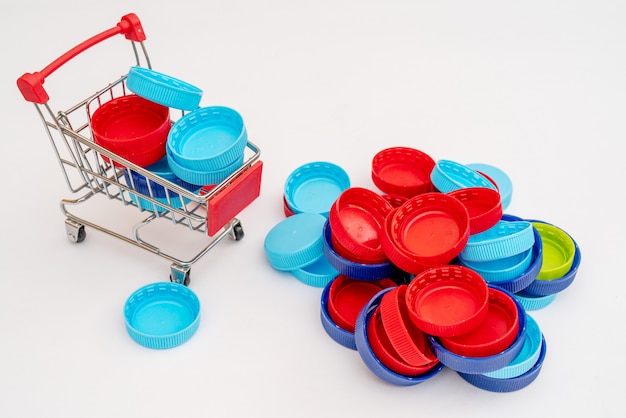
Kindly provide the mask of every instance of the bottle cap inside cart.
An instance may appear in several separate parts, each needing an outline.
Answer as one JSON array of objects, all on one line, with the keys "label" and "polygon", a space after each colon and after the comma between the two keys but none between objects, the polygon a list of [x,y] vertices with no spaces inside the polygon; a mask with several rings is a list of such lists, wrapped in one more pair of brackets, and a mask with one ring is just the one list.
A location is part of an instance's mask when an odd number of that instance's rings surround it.
[{"label": "bottle cap inside cart", "polygon": [[149,100],[167,107],[183,110],[192,110],[198,108],[203,93],[201,89],[191,84],[168,75],[148,68],[136,66],[132,66],[129,71],[126,82],[129,89],[136,94]]}]

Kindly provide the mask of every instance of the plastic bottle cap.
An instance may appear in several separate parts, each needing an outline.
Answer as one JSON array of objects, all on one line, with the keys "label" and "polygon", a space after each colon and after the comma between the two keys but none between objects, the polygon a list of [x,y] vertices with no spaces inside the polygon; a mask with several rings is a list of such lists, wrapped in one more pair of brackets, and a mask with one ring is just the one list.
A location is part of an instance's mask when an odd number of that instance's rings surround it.
[{"label": "plastic bottle cap", "polygon": [[443,363],[437,361],[433,362],[432,367],[425,372],[417,375],[405,375],[394,371],[381,362],[381,360],[375,355],[369,342],[368,328],[373,314],[376,312],[383,294],[392,288],[382,290],[371,299],[362,309],[357,318],[355,330],[355,340],[357,351],[367,368],[375,375],[382,380],[393,385],[404,386],[410,386],[422,383],[432,378],[444,369]]},{"label": "plastic bottle cap", "polygon": [[486,177],[464,165],[454,161],[448,160],[438,160],[430,175],[431,180],[435,188],[442,193],[448,193],[459,189],[471,187],[482,187],[496,189],[496,186],[489,181]]},{"label": "plastic bottle cap", "polygon": [[390,203],[381,196],[371,190],[359,187],[352,187],[343,191],[337,198],[330,208],[328,217],[332,233],[336,240],[346,252],[352,255],[351,259],[371,263],[383,262],[388,259],[380,245],[380,236],[386,216],[393,208]]},{"label": "plastic bottle cap", "polygon": [[211,106],[196,109],[186,114],[173,124],[167,138],[167,151],[169,156],[180,166],[193,171],[205,172],[219,171],[239,160],[243,157],[244,151],[247,145],[247,132],[241,115],[234,109],[222,106]]},{"label": "plastic bottle cap", "polygon": [[518,311],[519,324],[517,336],[514,342],[502,352],[490,356],[482,357],[473,357],[463,356],[452,352],[443,346],[437,337],[430,335],[429,340],[434,353],[441,362],[449,368],[461,373],[474,374],[482,374],[494,371],[502,368],[510,364],[519,354],[524,344],[526,323],[526,317],[524,309],[516,299],[512,299],[515,301]]},{"label": "plastic bottle cap", "polygon": [[308,213],[300,213],[286,218],[274,226],[265,237],[264,246],[265,252],[269,262],[276,270],[289,271],[300,269],[313,263],[323,256],[323,249],[322,228],[327,219],[320,214]]},{"label": "plastic bottle cap", "polygon": [[198,107],[203,94],[202,90],[195,86],[186,82],[167,75],[144,67],[132,66],[129,71],[126,82],[128,88],[136,94],[156,103],[169,107],[182,110],[192,110]]},{"label": "plastic bottle cap", "polygon": [[291,273],[301,282],[309,286],[322,288],[332,280],[337,277],[339,273],[328,261],[325,257],[320,257],[313,263],[299,269],[292,270]]},{"label": "plastic bottle cap", "polygon": [[469,214],[464,205],[457,199],[448,195],[432,192],[434,193],[424,193],[410,199],[390,214],[391,218],[389,231],[391,239],[399,247],[404,248],[406,253],[421,263],[427,265],[447,264],[462,251],[469,239]]},{"label": "plastic bottle cap", "polygon": [[384,194],[381,196],[392,205],[391,206],[395,208],[400,206],[408,200],[408,198],[403,196],[398,195]]},{"label": "plastic bottle cap", "polygon": [[542,309],[546,307],[552,303],[556,299],[557,293],[554,293],[543,296],[538,296],[529,294],[523,290],[519,292],[514,294],[515,298],[518,300],[525,310],[530,311],[534,311]]},{"label": "plastic bottle cap", "polygon": [[506,379],[519,376],[530,370],[537,362],[540,356],[543,337],[542,333],[538,324],[530,315],[526,313],[526,329],[524,335],[524,342],[520,352],[510,364],[500,369],[485,374],[485,376],[502,379]]},{"label": "plastic bottle cap", "polygon": [[501,200],[499,192],[491,188],[477,187],[471,187],[451,191],[448,195],[452,196],[461,201],[466,208],[469,214],[470,234],[473,235],[484,231],[494,226],[500,220],[503,213]]},{"label": "plastic bottle cap", "polygon": [[427,154],[419,150],[407,147],[393,147],[382,150],[375,155],[372,161],[372,167],[371,176],[375,185],[384,193],[410,198],[419,194],[433,191],[433,187],[430,178],[430,174],[436,162]]},{"label": "plastic bottle cap", "polygon": [[244,154],[241,154],[238,159],[226,166],[216,170],[196,170],[185,167],[177,162],[168,149],[167,148],[166,152],[167,160],[170,167],[176,176],[190,184],[205,185],[216,185],[221,183],[237,170],[243,166]]},{"label": "plastic bottle cap", "polygon": [[465,166],[472,169],[490,179],[494,182],[498,189],[501,196],[503,210],[506,210],[510,205],[512,198],[513,186],[510,177],[501,169],[492,165],[483,163],[470,163]]},{"label": "plastic bottle cap", "polygon": [[343,191],[350,187],[350,180],[348,174],[342,168],[335,164],[328,162],[310,162],[299,167],[289,174],[284,185],[284,197],[290,210],[295,213],[318,213],[327,217],[332,204]]},{"label": "plastic bottle cap", "polygon": [[463,334],[470,331],[479,325],[487,315],[488,309],[489,291],[486,282],[475,271],[462,266],[446,265],[431,268],[414,277],[408,285],[406,293],[406,303],[410,314],[414,321],[420,329],[430,335],[450,337]]},{"label": "plastic bottle cap", "polygon": [[406,285],[401,285],[396,287],[382,297],[379,308],[382,322],[386,334],[393,347],[403,361],[412,366],[425,366],[431,364],[436,358],[429,347],[426,334],[419,329],[413,322],[407,309],[405,296],[406,290]]},{"label": "plastic bottle cap", "polygon": [[146,347],[154,349],[167,349],[183,344],[193,336],[198,328],[200,320],[200,303],[195,293],[185,286],[177,283],[166,283],[149,284],[135,291],[127,300],[124,307],[124,314],[127,331],[133,340]]},{"label": "plastic bottle cap", "polygon": [[337,325],[331,317],[328,310],[329,294],[330,287],[333,281],[330,281],[322,290],[320,310],[320,319],[323,327],[327,334],[337,343],[349,349],[356,350],[356,346],[354,333],[346,330]]},{"label": "plastic bottle cap", "polygon": [[517,306],[513,297],[501,290],[489,287],[489,302],[487,315],[483,321],[473,329],[466,333],[451,337],[440,337],[440,342],[449,350],[457,354],[470,357],[487,357],[503,351],[511,345],[515,340],[518,332],[519,322]]},{"label": "plastic bottle cap", "polygon": [[329,295],[328,308],[330,316],[336,324],[347,331],[354,332],[356,319],[360,311],[366,303],[377,293],[384,288],[391,287],[395,287],[395,282],[388,279],[384,279],[380,281],[362,281],[353,279],[343,275],[340,275],[335,278],[330,286]]},{"label": "plastic bottle cap", "polygon": [[532,368],[525,373],[515,377],[502,379],[488,376],[484,374],[476,374],[457,372],[463,379],[474,386],[488,391],[501,393],[517,391],[526,387],[536,380],[542,368],[545,358],[547,350],[545,339],[542,338],[540,353],[538,360]]},{"label": "plastic bottle cap", "polygon": [[460,253],[460,257],[467,261],[490,261],[508,257],[524,252],[533,246],[534,242],[533,225],[527,221],[503,221],[501,220],[493,227],[483,232],[470,236],[466,245]]},{"label": "plastic bottle cap", "polygon": [[576,245],[573,239],[564,231],[558,227],[548,223],[535,221],[531,223],[539,232],[543,245],[543,264],[536,280],[550,280],[557,279],[564,276],[570,269],[572,265],[576,249]]},{"label": "plastic bottle cap", "polygon": [[490,261],[479,262],[465,261],[460,254],[458,258],[459,263],[476,271],[489,283],[506,282],[519,276],[528,269],[533,260],[533,249],[531,248],[523,252],[512,256]]},{"label": "plastic bottle cap", "polygon": [[380,237],[381,247],[391,262],[396,266],[403,271],[413,275],[418,274],[433,266],[425,264],[416,258],[405,249],[399,245],[392,239],[391,234],[394,212],[398,210],[398,208],[393,208],[386,218]]},{"label": "plastic bottle cap", "polygon": [[324,254],[329,263],[341,274],[359,280],[378,280],[386,278],[393,278],[399,275],[399,272],[395,265],[389,261],[373,264],[356,262],[349,260],[338,254],[332,241],[332,234],[329,223],[327,220],[323,227],[324,247]]},{"label": "plastic bottle cap", "polygon": [[382,364],[393,372],[406,376],[418,376],[427,372],[439,363],[433,353],[433,361],[427,363],[422,365],[414,366],[407,363],[398,353],[390,339],[382,321],[380,304],[374,311],[367,324],[367,341],[373,353]]}]

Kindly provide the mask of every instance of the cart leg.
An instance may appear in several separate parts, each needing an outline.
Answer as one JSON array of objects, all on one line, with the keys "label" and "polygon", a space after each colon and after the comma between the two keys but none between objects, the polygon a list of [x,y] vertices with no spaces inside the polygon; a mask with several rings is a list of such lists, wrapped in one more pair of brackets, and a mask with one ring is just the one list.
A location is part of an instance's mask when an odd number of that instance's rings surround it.
[{"label": "cart leg", "polygon": [[190,282],[190,274],[191,266],[187,265],[183,266],[173,263],[171,266],[170,281],[173,282],[185,285],[185,286],[189,286]]},{"label": "cart leg", "polygon": [[86,233],[84,225],[77,222],[68,218],[65,221],[65,225],[67,236],[70,241],[75,243],[79,243],[83,241],[86,237]]}]

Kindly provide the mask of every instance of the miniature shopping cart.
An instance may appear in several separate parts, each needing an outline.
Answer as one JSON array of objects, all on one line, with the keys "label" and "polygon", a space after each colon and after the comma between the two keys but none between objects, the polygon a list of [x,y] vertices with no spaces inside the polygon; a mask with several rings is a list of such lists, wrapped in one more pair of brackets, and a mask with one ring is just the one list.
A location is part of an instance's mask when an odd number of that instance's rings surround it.
[{"label": "miniature shopping cart", "polygon": [[[116,35],[123,35],[131,44],[137,67],[152,68],[144,43],[146,37],[139,18],[133,13],[123,16],[116,26],[90,38],[68,51],[39,72],[23,74],[16,82],[25,100],[35,104],[70,191],[78,197],[71,199],[62,199],[60,205],[65,218],[65,228],[70,241],[78,243],[86,238],[85,226],[94,228],[165,258],[171,262],[170,281],[188,285],[191,266],[227,236],[236,241],[243,239],[244,233],[237,215],[259,196],[262,170],[259,148],[248,140],[242,165],[221,182],[197,191],[191,191],[144,168],[99,145],[94,141],[89,117],[98,107],[116,98],[132,94],[126,85],[127,73],[102,89],[68,109],[55,112],[49,104],[49,97],[43,86],[45,79],[73,58],[95,45]],[[97,198],[113,202],[124,211],[132,211],[139,219],[127,228],[105,226],[100,222],[86,219],[76,213],[79,206]],[[146,233],[152,226],[164,222],[176,231],[188,231],[201,234],[198,247],[191,250],[191,255],[180,256],[165,248],[171,236],[158,237],[156,233]],[[134,187],[126,169],[143,176],[154,187],[141,188],[141,193]],[[185,115],[185,110],[178,110],[170,116],[172,123]],[[152,189],[159,186],[166,191],[165,198],[153,194]]]}]

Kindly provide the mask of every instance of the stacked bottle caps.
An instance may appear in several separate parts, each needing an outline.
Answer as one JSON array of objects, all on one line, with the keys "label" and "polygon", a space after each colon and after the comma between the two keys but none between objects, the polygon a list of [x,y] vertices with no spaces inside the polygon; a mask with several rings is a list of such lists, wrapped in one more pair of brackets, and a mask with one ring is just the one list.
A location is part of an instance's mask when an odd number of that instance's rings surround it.
[{"label": "stacked bottle caps", "polygon": [[[233,109],[223,106],[199,107],[203,91],[192,84],[148,68],[132,66],[125,80],[128,94],[103,103],[98,102],[98,107],[88,115],[95,143],[162,178],[195,193],[199,192],[203,186],[219,184],[242,166],[247,142],[247,131],[241,115]],[[131,200],[142,210],[163,211],[168,207],[181,207],[185,202],[178,194],[146,178],[135,170],[126,169],[124,175],[127,185],[138,193],[130,193]],[[172,110],[181,111],[182,116],[176,120],[172,120]],[[109,159],[103,154],[104,161],[108,163]],[[160,201],[163,205],[151,203]],[[116,166],[123,166],[115,161]]]},{"label": "stacked bottle caps", "polygon": [[[528,312],[547,306],[557,294],[572,283],[580,263],[580,249],[570,235],[554,225],[538,220],[525,219],[504,213],[511,200],[512,186],[507,174],[495,167],[485,164],[462,164],[448,160],[435,161],[424,152],[405,147],[383,149],[373,157],[371,176],[377,190],[341,184],[317,211],[314,228],[310,219],[302,223],[315,230],[317,262],[330,265],[332,273],[315,284],[322,289],[320,315],[323,327],[331,338],[343,346],[356,350],[368,368],[383,381],[402,386],[418,384],[431,378],[447,367],[456,371],[464,380],[482,389],[499,392],[519,390],[534,381],[541,369],[546,353],[546,342],[539,326]],[[302,213],[285,210],[286,219],[273,228],[266,240],[266,252],[273,268],[288,270],[277,261],[272,241],[289,242],[288,235],[272,236],[285,224],[293,224]],[[290,237],[299,235],[299,231],[289,230]]]}]

